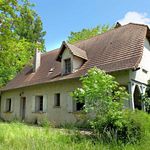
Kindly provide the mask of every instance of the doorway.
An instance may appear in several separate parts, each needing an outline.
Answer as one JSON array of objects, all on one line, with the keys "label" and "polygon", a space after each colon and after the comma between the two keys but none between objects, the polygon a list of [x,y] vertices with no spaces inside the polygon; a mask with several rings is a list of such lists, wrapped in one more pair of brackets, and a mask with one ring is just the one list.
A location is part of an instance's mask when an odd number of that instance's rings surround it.
[{"label": "doorway", "polygon": [[134,108],[137,109],[142,110],[142,107],[141,96],[139,87],[136,85],[134,93]]},{"label": "doorway", "polygon": [[20,102],[20,114],[21,120],[24,120],[25,119],[26,107],[26,97],[21,97]]}]

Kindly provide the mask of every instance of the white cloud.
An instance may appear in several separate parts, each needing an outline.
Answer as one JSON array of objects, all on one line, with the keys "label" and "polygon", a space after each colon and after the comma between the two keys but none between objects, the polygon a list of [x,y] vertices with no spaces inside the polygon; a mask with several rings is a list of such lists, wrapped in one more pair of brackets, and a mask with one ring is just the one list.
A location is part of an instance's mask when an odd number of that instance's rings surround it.
[{"label": "white cloud", "polygon": [[125,18],[123,18],[117,21],[123,25],[129,23],[134,23],[145,24],[149,26],[150,28],[150,18],[148,18],[147,13],[141,13],[133,11],[129,12],[127,12],[124,17]]}]

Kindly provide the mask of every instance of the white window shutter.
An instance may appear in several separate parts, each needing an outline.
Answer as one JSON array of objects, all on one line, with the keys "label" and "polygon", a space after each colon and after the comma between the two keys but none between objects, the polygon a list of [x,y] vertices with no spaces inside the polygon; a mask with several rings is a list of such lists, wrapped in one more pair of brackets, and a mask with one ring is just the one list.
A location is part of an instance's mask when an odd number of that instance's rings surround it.
[{"label": "white window shutter", "polygon": [[47,97],[49,96],[45,95],[43,97],[43,112],[47,112],[47,100],[48,98]]},{"label": "white window shutter", "polygon": [[35,112],[35,96],[32,96],[32,112]]},{"label": "white window shutter", "polygon": [[67,95],[67,108],[68,112],[73,112],[73,106],[74,108],[73,104],[74,104],[72,97],[70,95],[70,91]]}]

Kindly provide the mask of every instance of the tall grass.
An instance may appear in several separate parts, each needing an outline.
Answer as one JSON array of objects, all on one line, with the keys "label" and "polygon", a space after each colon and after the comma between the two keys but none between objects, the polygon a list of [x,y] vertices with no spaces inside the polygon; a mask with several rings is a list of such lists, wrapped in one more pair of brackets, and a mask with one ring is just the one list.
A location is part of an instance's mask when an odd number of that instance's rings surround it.
[{"label": "tall grass", "polygon": [[14,123],[2,123],[1,121],[0,126],[0,149],[7,150],[54,150],[66,150],[85,149],[89,150],[94,149],[99,149],[99,148],[103,149],[103,145],[98,144],[94,145],[94,143],[90,140],[88,140],[85,138],[79,140],[72,135],[68,135],[68,132],[65,132],[65,130],[50,128],[39,127],[31,126],[16,122]]},{"label": "tall grass", "polygon": [[131,114],[134,119],[137,120],[137,123],[140,123],[142,127],[142,140],[135,144],[127,144],[109,143],[102,143],[102,141],[99,141],[92,137],[81,134],[80,133],[77,129],[73,130],[74,129],[61,129],[53,128],[48,126],[42,127],[27,125],[22,123],[16,122],[8,123],[0,122],[0,150],[142,150],[140,149],[146,150],[150,150],[150,115],[147,114],[143,112],[139,112],[137,113]]}]

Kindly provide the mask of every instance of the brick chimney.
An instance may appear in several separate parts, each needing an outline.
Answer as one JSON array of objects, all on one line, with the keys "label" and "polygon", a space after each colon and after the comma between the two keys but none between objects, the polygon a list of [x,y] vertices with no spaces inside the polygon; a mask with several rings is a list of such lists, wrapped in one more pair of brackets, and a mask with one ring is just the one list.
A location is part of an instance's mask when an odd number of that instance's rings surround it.
[{"label": "brick chimney", "polygon": [[41,53],[38,49],[38,47],[35,52],[34,63],[34,72],[36,72],[40,66],[41,62]]}]

